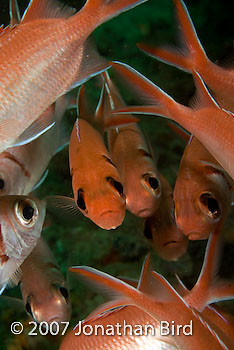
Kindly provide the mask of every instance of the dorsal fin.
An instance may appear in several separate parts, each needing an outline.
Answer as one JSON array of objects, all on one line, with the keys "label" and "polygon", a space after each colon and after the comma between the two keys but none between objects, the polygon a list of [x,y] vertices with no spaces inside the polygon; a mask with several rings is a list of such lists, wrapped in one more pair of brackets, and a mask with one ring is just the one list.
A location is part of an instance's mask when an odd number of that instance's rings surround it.
[{"label": "dorsal fin", "polygon": [[9,27],[13,27],[14,25],[18,25],[20,22],[21,18],[19,9],[17,0],[10,0],[9,6],[10,22]]},{"label": "dorsal fin", "polygon": [[31,0],[28,6],[25,11],[21,21],[21,23],[26,23],[34,20],[52,18],[67,18],[75,14],[76,10],[76,9],[70,7],[63,4],[56,0]]}]

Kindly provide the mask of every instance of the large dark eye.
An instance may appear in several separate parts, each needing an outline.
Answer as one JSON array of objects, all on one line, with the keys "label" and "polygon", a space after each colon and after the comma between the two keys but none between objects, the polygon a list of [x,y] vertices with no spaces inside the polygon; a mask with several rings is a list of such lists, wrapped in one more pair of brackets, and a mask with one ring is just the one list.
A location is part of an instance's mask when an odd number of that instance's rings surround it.
[{"label": "large dark eye", "polygon": [[150,225],[150,224],[149,220],[146,220],[145,223],[144,232],[143,232],[145,237],[150,240],[151,240],[153,239],[152,232]]},{"label": "large dark eye", "polygon": [[200,197],[200,204],[202,208],[202,210],[206,210],[205,211],[211,218],[215,219],[219,218],[220,214],[221,214],[221,210],[218,202],[211,194],[207,192],[208,193],[203,193]]},{"label": "large dark eye", "polygon": [[77,206],[82,210],[86,210],[86,207],[84,197],[84,191],[81,189],[78,190],[77,199]]},{"label": "large dark eye", "polygon": [[3,190],[5,185],[4,180],[0,178],[0,190]]},{"label": "large dark eye", "polygon": [[21,224],[25,225],[26,226],[32,226],[35,222],[35,221],[38,216],[38,210],[36,205],[35,202],[29,199],[25,199],[21,200],[18,200],[15,204],[15,208],[14,206],[15,212],[15,213]]},{"label": "large dark eye", "polygon": [[59,286],[59,290],[61,294],[64,298],[67,302],[68,297],[69,299],[69,294],[67,289],[66,288],[61,286],[60,288]]},{"label": "large dark eye", "polygon": [[159,184],[158,180],[154,177],[149,177],[149,184],[153,190],[156,190],[158,188]]},{"label": "large dark eye", "polygon": [[33,315],[31,307],[29,302],[28,300],[25,306],[26,311],[33,317]]},{"label": "large dark eye", "polygon": [[107,177],[106,179],[117,191],[122,198],[123,194],[123,187],[121,183],[117,181],[113,178],[111,177]]}]

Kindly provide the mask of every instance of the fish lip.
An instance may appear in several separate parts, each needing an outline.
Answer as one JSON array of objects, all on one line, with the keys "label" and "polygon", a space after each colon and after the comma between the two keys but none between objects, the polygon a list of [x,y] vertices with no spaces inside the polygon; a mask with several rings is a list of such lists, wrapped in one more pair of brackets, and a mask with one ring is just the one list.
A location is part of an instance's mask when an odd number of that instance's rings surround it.
[{"label": "fish lip", "polygon": [[120,213],[116,210],[107,210],[103,212],[100,214],[100,218],[101,217],[109,213]]},{"label": "fish lip", "polygon": [[148,208],[144,208],[139,210],[134,214],[133,212],[134,216],[135,215],[142,218],[146,218],[151,216],[152,214],[150,209]]},{"label": "fish lip", "polygon": [[165,246],[173,244],[178,244],[178,241],[172,240],[170,241],[169,241],[163,244],[163,247],[167,247]]}]

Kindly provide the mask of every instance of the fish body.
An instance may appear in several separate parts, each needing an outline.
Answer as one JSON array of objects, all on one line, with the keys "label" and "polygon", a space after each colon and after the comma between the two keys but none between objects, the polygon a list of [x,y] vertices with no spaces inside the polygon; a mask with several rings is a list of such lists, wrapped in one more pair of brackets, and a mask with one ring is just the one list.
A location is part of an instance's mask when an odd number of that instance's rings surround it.
[{"label": "fish body", "polygon": [[176,222],[179,227],[189,239],[207,239],[214,230],[217,224],[222,218],[226,216],[230,209],[232,201],[233,180],[229,177],[216,160],[194,136],[186,147],[182,157],[174,189],[173,195],[175,206],[175,216]]},{"label": "fish body", "polygon": [[13,147],[9,148],[0,154],[0,181],[1,185],[0,192],[1,195],[9,195],[13,194],[22,195],[26,195],[31,192],[41,179],[45,173],[47,167],[52,157],[59,149],[62,146],[70,140],[64,136],[61,126],[61,120],[65,112],[65,110],[68,104],[66,96],[61,96],[57,101],[44,112],[41,118],[45,117],[47,119],[48,115],[53,115],[56,122],[52,128],[35,140],[22,146]]},{"label": "fish body", "polygon": [[21,272],[20,285],[22,296],[26,310],[31,314],[35,321],[39,323],[44,321],[49,323],[54,322],[60,323],[61,321],[66,322],[70,320],[71,312],[71,306],[69,292],[66,286],[65,280],[56,262],[55,257],[42,237],[41,236],[36,246],[27,258],[26,258],[21,266]]},{"label": "fish body", "polygon": [[123,77],[127,84],[130,84],[133,89],[139,94],[143,94],[144,98],[148,100],[150,105],[144,106],[139,106],[127,107],[116,110],[116,113],[124,113],[151,114],[165,117],[175,121],[195,136],[219,163],[232,179],[234,179],[234,165],[233,161],[234,147],[234,116],[232,113],[220,108],[210,95],[201,78],[195,71],[194,78],[197,90],[198,100],[195,106],[191,108],[179,104],[158,87],[151,82],[135,70],[126,65],[118,63],[114,63],[115,70]]},{"label": "fish body", "polygon": [[81,114],[79,117],[79,139],[77,133],[77,121],[75,124],[71,136],[69,146],[69,155],[70,169],[75,202],[83,214],[88,217],[99,226],[105,229],[110,229],[115,228],[121,224],[125,216],[125,197],[119,175],[115,166],[112,162],[110,155],[105,146],[102,135],[87,121],[83,119]]},{"label": "fish body", "polygon": [[100,0],[88,0],[82,9],[72,17],[73,9],[64,8],[56,2],[44,0],[35,0],[31,2],[20,23],[0,35],[0,124],[1,152],[13,144],[16,139],[60,96],[75,84],[80,84],[84,80],[106,68],[107,64],[97,58],[97,54],[90,52],[86,39],[97,26],[122,12],[142,2],[134,0],[126,0],[107,2]]},{"label": "fish body", "polygon": [[227,110],[234,112],[234,104],[233,100],[234,88],[234,71],[233,67],[224,68],[210,61],[205,52],[198,38],[193,24],[183,0],[173,0],[175,7],[176,15],[178,19],[180,30],[182,34],[183,49],[179,49],[157,48],[149,47],[143,44],[139,46],[143,51],[151,56],[189,72],[196,71],[200,74],[202,78],[212,91],[216,100],[219,104],[221,106]]},{"label": "fish body", "polygon": [[[126,125],[116,129],[110,129],[108,132],[108,144],[111,156],[114,163],[116,165],[126,193],[126,208],[135,215],[141,217],[149,217],[158,208],[161,194],[161,186],[158,172],[152,154],[150,147],[137,124]],[[106,89],[108,93],[109,103],[105,113],[107,113],[114,109],[125,105],[117,89],[111,80],[107,72],[103,73]]]},{"label": "fish body", "polygon": [[45,215],[45,201],[36,199],[29,197],[11,195],[13,196],[0,196],[0,287],[7,283],[14,284],[18,282],[20,276],[19,271],[20,266],[36,245],[40,237]]},{"label": "fish body", "polygon": [[167,180],[161,175],[160,177],[160,181],[162,185],[162,191],[160,205],[153,215],[145,220],[144,227],[144,235],[150,242],[160,257],[164,259],[169,261],[178,259],[186,253],[188,246],[188,240],[182,231],[176,224],[174,216],[174,211],[173,192],[171,187]]}]

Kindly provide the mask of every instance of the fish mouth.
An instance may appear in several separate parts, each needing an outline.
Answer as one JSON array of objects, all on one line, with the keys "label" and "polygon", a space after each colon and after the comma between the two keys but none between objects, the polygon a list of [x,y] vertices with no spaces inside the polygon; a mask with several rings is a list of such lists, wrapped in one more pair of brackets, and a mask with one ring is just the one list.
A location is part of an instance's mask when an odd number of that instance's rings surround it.
[{"label": "fish mouth", "polygon": [[173,245],[178,244],[178,241],[172,241],[174,240],[170,241],[169,241],[163,244],[163,247],[165,247],[169,245]]},{"label": "fish mouth", "polygon": [[142,209],[141,209],[138,211],[134,213],[133,212],[131,212],[135,215],[142,218],[146,218],[150,217],[153,213],[154,212],[150,209],[148,208],[144,208]]},{"label": "fish mouth", "polygon": [[204,240],[208,238],[209,238],[209,234],[205,233],[195,232],[189,232],[187,236],[189,240]]},{"label": "fish mouth", "polygon": [[124,214],[123,216],[120,211],[114,210],[106,210],[100,214],[98,222],[96,222],[101,228],[109,230],[112,229],[116,229],[122,222],[124,218]]}]

